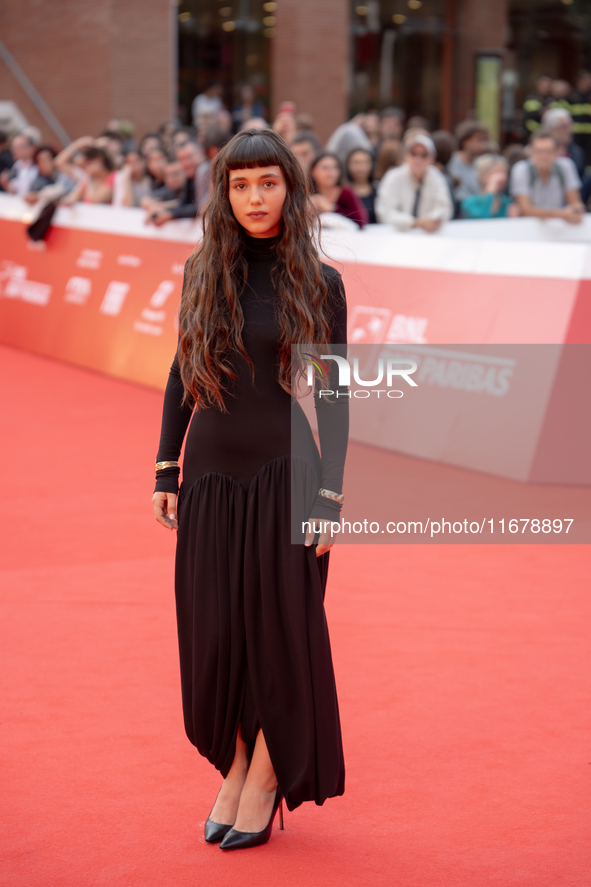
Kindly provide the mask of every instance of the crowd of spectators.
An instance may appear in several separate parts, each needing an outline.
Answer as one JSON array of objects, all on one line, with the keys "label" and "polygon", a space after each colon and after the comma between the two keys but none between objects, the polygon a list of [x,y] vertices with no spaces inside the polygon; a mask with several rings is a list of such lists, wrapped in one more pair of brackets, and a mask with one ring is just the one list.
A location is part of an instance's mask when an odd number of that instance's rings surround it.
[{"label": "crowd of spectators", "polygon": [[406,120],[403,110],[395,107],[361,113],[340,125],[323,146],[308,114],[297,114],[293,103],[284,102],[272,124],[249,86],[241,90],[238,103],[230,109],[223,106],[221,85],[213,82],[193,103],[193,126],[181,126],[169,121],[137,140],[131,122],[113,119],[98,137],[81,137],[59,152],[41,141],[39,132],[30,126],[10,139],[0,132],[0,188],[35,204],[51,201],[69,205],[79,202],[143,208],[147,224],[161,226],[173,220],[200,216],[211,194],[211,162],[225,142],[238,130],[274,128],[287,141],[309,178],[313,204],[328,225],[337,215],[362,228],[377,222],[405,231],[416,229],[435,233],[447,219],[482,219],[523,216],[558,217],[571,224],[581,223],[591,197],[591,74],[582,71],[574,91],[569,84],[542,76],[524,106],[524,122],[530,136],[526,145],[511,144],[502,152],[485,125],[471,118],[460,123],[453,134],[444,130],[432,131],[428,119],[416,116]]}]

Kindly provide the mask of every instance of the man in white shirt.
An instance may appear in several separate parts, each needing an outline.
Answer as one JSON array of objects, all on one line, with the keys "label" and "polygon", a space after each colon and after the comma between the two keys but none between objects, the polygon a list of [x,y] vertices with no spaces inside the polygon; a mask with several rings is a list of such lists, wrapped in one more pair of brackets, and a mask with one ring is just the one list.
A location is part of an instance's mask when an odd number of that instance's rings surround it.
[{"label": "man in white shirt", "polygon": [[22,198],[30,192],[33,183],[38,175],[38,170],[33,160],[36,144],[28,135],[19,134],[13,138],[11,146],[12,155],[15,161],[11,169],[2,173],[2,186],[9,192]]},{"label": "man in white shirt", "polygon": [[531,150],[530,159],[516,162],[511,172],[510,193],[515,199],[523,216],[531,216],[541,218],[563,218],[567,223],[578,224],[583,220],[584,207],[581,201],[580,191],[581,183],[574,163],[569,157],[559,157],[557,140],[553,134],[542,130],[535,130],[530,139]]},{"label": "man in white shirt", "polygon": [[436,154],[435,146],[431,138],[425,134],[418,133],[409,139],[405,146],[404,164],[388,171],[381,180],[375,204],[376,215],[379,222],[393,225],[401,231],[407,231],[413,228],[420,228],[429,233],[433,233],[439,229],[444,221],[451,219],[453,215],[453,207],[446,181],[443,175],[433,164]]},{"label": "man in white shirt", "polygon": [[213,121],[215,113],[223,108],[223,103],[222,99],[223,91],[223,87],[221,83],[217,81],[213,81],[209,83],[204,92],[196,96],[192,104],[192,112],[193,124],[197,129],[203,124],[203,118]]}]

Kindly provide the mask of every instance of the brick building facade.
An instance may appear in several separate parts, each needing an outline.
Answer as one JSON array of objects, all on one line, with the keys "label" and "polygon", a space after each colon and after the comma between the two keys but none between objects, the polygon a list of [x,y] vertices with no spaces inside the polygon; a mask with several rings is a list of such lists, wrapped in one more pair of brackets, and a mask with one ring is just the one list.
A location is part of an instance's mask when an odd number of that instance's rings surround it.
[{"label": "brick building facade", "polygon": [[15,102],[30,123],[42,129],[43,139],[59,145],[59,137],[40,112],[31,93],[23,83],[23,76],[49,107],[67,134],[72,139],[85,134],[98,134],[114,116],[133,120],[139,135],[173,116],[176,100],[176,9],[166,0],[18,0],[4,0],[0,5],[0,39],[18,71],[0,58],[0,100]]},{"label": "brick building facade", "polygon": [[[132,120],[139,136],[179,112],[182,122],[190,123],[192,99],[212,80],[222,81],[226,103],[231,109],[241,84],[250,84],[271,118],[282,101],[295,100],[298,111],[310,113],[322,140],[351,113],[370,107],[402,106],[407,114],[425,114],[433,127],[451,128],[476,108],[488,107],[487,115],[499,117],[501,141],[512,137],[521,104],[540,72],[573,81],[579,68],[590,65],[591,14],[586,0],[327,0],[133,0],[4,0],[0,5],[0,99],[15,102],[29,122],[41,128],[44,138],[57,144],[59,139],[35,97],[45,101],[69,137],[99,133],[113,116]],[[480,72],[479,59],[488,61]]]},{"label": "brick building facade", "polygon": [[276,35],[273,41],[272,68],[272,94],[275,107],[283,100],[293,100],[298,109],[306,111],[314,119],[319,136],[323,142],[347,118],[349,98],[349,0],[325,0],[312,6],[308,0],[281,0],[277,9]]}]

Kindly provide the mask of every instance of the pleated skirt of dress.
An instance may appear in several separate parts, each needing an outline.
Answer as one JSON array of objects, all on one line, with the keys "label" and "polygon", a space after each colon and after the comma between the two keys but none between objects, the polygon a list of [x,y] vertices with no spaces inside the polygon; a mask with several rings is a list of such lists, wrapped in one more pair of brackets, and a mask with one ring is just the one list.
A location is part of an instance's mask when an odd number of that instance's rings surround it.
[{"label": "pleated skirt of dress", "polygon": [[[337,695],[324,602],[329,553],[316,558],[315,547],[291,543],[291,520],[299,527],[309,514],[318,489],[318,475],[307,461],[283,455],[264,464],[251,481],[247,491],[230,475],[211,472],[199,477],[188,490],[180,486],[175,588],[184,723],[189,740],[226,777],[234,757],[238,725],[244,740],[252,745],[261,726],[278,782],[290,811],[306,800],[319,804],[344,792],[344,762]],[[299,493],[292,498],[292,480]]]}]

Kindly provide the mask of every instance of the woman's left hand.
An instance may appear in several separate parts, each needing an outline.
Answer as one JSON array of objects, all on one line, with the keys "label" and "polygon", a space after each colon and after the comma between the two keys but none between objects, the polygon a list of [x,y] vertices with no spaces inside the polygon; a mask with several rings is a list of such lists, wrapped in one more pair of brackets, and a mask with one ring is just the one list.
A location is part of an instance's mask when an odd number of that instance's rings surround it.
[{"label": "woman's left hand", "polygon": [[305,535],[305,546],[308,547],[312,545],[315,535],[315,531],[314,526],[322,528],[326,531],[321,532],[318,537],[318,541],[316,551],[316,556],[318,557],[329,551],[334,546],[334,538],[331,531],[331,521],[324,519],[315,519],[311,517],[308,521],[308,528]]}]

